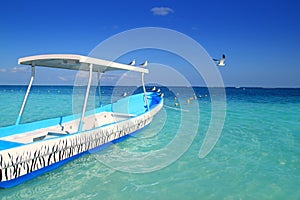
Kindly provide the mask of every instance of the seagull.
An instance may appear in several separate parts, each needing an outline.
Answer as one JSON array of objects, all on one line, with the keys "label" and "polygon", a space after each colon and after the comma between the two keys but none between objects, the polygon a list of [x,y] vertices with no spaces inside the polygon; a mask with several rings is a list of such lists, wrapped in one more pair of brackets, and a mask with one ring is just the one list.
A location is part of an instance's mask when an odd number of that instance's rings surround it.
[{"label": "seagull", "polygon": [[135,65],[135,59],[134,59],[128,64],[131,65],[133,65],[131,66]]},{"label": "seagull", "polygon": [[224,67],[225,65],[225,56],[226,55],[222,54],[222,58],[220,59],[214,59],[212,60],[217,61],[217,66]]},{"label": "seagull", "polygon": [[155,91],[156,89],[155,85],[151,90],[151,91]]},{"label": "seagull", "polygon": [[127,96],[127,92],[124,92],[122,95],[122,97],[126,97]]},{"label": "seagull", "polygon": [[145,67],[148,65],[148,61],[146,60],[144,63],[140,64],[140,66]]},{"label": "seagull", "polygon": [[158,88],[157,93],[160,93],[160,89],[159,90]]}]

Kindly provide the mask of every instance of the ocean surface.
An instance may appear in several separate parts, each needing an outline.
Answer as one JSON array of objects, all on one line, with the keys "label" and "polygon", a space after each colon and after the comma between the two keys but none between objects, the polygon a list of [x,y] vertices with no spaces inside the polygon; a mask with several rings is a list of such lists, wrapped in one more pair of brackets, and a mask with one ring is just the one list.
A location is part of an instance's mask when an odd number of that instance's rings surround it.
[{"label": "ocean surface", "polygon": [[[209,128],[212,115],[212,99],[207,88],[171,88],[161,87],[165,100],[165,104],[161,112],[155,117],[150,125],[137,133],[118,143],[114,144],[95,154],[87,154],[54,170],[13,188],[7,189],[0,189],[0,199],[134,199],[300,199],[300,89],[231,88],[226,88],[226,117],[220,138],[210,153],[205,158],[199,158],[199,151]],[[28,100],[21,123],[61,116],[80,112],[82,104],[84,88],[76,89],[70,86],[34,86]],[[0,126],[14,125],[26,90],[25,86],[0,86]],[[130,93],[141,92],[141,88],[125,87],[103,87],[101,91],[101,100],[99,100],[97,88],[92,88],[88,109],[92,109],[95,105],[112,103],[121,97],[124,92]],[[119,162],[117,167],[123,170],[116,170],[116,166],[111,161],[124,159],[123,154],[116,153],[120,149],[135,155],[143,155],[138,163]],[[163,147],[171,150],[162,153]],[[178,144],[177,136],[183,141]],[[153,152],[155,156],[151,158]]]}]

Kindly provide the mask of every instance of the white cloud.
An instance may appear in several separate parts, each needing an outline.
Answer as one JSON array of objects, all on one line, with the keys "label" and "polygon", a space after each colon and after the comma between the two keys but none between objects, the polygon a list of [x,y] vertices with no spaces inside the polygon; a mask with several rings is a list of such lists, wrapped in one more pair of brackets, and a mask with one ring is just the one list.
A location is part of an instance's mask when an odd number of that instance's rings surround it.
[{"label": "white cloud", "polygon": [[29,72],[29,69],[31,69],[27,66],[22,66],[20,67],[13,67],[11,70],[12,73],[23,72]]},{"label": "white cloud", "polygon": [[62,76],[58,76],[58,80],[59,79],[63,81],[68,81],[68,79],[67,78]]},{"label": "white cloud", "polygon": [[6,72],[7,70],[8,69],[2,68],[0,68],[0,72]]},{"label": "white cloud", "polygon": [[153,15],[161,16],[165,16],[171,13],[174,13],[174,10],[168,7],[154,7],[149,11],[151,11]]},{"label": "white cloud", "polygon": [[76,75],[77,78],[88,78],[89,77],[89,73],[86,71],[78,71]]}]

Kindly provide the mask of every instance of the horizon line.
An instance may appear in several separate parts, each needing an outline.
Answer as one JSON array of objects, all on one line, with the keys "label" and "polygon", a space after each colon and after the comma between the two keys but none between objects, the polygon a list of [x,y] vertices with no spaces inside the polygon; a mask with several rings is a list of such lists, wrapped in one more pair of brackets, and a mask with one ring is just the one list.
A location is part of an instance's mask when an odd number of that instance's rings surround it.
[{"label": "horizon line", "polygon": [[[300,86],[291,87],[283,86],[277,86],[273,87],[265,86],[223,86],[225,87],[216,86],[206,87],[208,86],[194,85],[189,86],[183,85],[171,85],[167,86],[163,85],[157,85],[153,84],[155,85],[144,85],[147,87],[155,86],[158,87],[194,87],[213,88],[234,88],[238,89],[247,88],[252,88],[271,89],[300,89]],[[61,84],[63,85],[56,84],[52,85],[44,84],[38,84],[36,85],[31,85],[34,86],[41,86],[50,87],[48,86],[55,87],[60,87],[64,86],[69,87],[79,87],[84,87],[87,85],[77,85]],[[130,85],[124,86],[126,85],[115,86],[117,85],[101,85],[101,87],[142,87],[140,86]],[[23,84],[0,84],[0,87],[9,86],[27,86],[29,85]],[[92,85],[90,86],[94,86],[98,87],[96,85]]]}]

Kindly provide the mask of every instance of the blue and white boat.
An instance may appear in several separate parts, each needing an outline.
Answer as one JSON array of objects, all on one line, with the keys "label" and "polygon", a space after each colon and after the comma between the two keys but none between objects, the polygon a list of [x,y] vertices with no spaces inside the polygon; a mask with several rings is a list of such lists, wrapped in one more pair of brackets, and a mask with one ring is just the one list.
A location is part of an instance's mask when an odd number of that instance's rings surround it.
[{"label": "blue and white boat", "polygon": [[[144,67],[138,67],[85,56],[69,54],[48,54],[19,58],[18,64],[31,65],[31,78],[17,119],[15,125],[4,127],[0,127],[0,187],[5,188],[12,187],[58,167],[65,163],[93,150],[97,149],[103,145],[135,132],[140,129],[148,125],[163,106],[163,97],[156,92],[147,92],[144,83],[144,74],[150,72]],[[43,120],[24,124],[20,123],[23,112],[35,75],[35,68],[38,66],[88,71],[89,75],[84,101],[80,115],[73,115]],[[97,107],[93,110],[86,111],[87,104],[93,72],[103,73],[111,70],[127,70],[141,73],[142,79],[143,93],[133,95],[125,97],[112,104]],[[114,112],[114,107],[122,107],[125,103],[127,107],[127,112]]]}]

